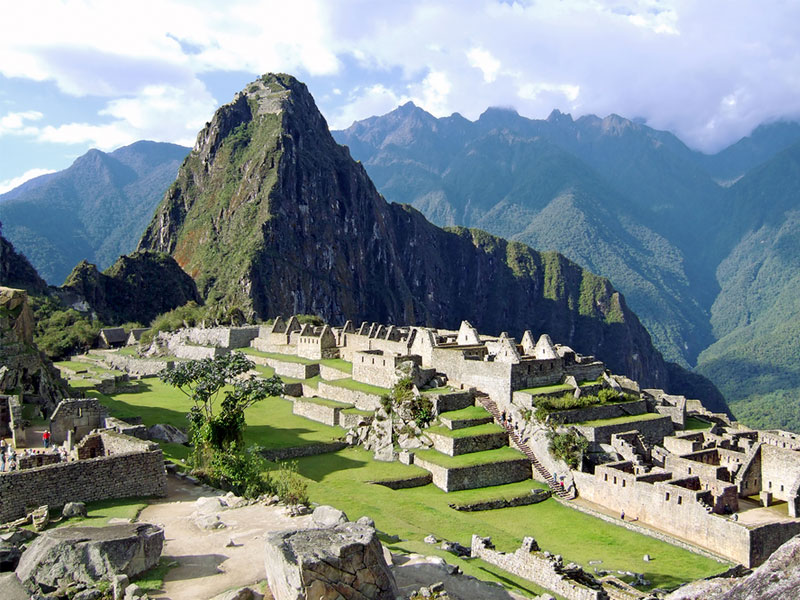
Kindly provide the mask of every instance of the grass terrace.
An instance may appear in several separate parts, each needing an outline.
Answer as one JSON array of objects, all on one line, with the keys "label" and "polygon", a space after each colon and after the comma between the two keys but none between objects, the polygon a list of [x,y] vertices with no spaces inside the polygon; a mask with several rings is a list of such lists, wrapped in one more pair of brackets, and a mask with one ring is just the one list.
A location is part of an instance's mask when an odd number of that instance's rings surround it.
[{"label": "grass terrace", "polygon": [[336,358],[337,359],[322,359],[318,361],[320,364],[343,372],[352,374],[352,363],[344,360]]},{"label": "grass terrace", "polygon": [[698,418],[694,416],[689,416],[686,420],[684,430],[703,430],[711,428],[712,424],[708,421]]},{"label": "grass terrace", "polygon": [[646,413],[639,415],[629,415],[607,419],[603,419],[574,423],[575,426],[597,427],[602,426],[653,420],[665,417],[658,413]]},{"label": "grass terrace", "polygon": [[[542,485],[530,480],[503,486],[446,493],[433,485],[397,490],[369,483],[370,481],[409,478],[427,473],[417,466],[373,461],[371,453],[360,448],[347,448],[338,452],[297,459],[299,472],[307,480],[309,497],[315,503],[332,505],[344,510],[353,521],[364,514],[372,517],[380,530],[399,537],[400,541],[385,541],[394,553],[435,554],[458,566],[466,573],[485,580],[495,581],[524,595],[540,594],[544,591],[524,580],[477,560],[463,560],[422,541],[429,534],[469,546],[472,533],[491,537],[499,550],[515,551],[524,536],[533,535],[544,550],[563,555],[566,562],[573,561],[592,571],[591,561],[602,561],[602,569],[642,572],[653,587],[669,587],[724,571],[728,566],[571,509],[551,499],[534,505],[479,512],[461,512],[451,509],[449,504],[465,504],[502,497],[515,497]],[[246,444],[271,448],[295,446],[340,438],[345,429],[324,425],[292,414],[292,402],[279,398],[269,398],[247,410]],[[140,381],[140,391],[106,395],[90,390],[116,417],[140,416],[145,424],[168,423],[184,428],[191,401],[177,390],[155,379]],[[508,447],[451,458],[432,450],[418,452],[419,456],[446,467],[467,466],[520,459],[522,454]],[[188,448],[162,443],[165,456],[180,462],[186,458]],[[486,413],[481,407],[470,407],[447,415],[482,416]],[[97,511],[98,524],[104,509],[110,518],[113,506]],[[138,501],[130,500],[134,513],[139,513]],[[642,563],[644,553],[654,558],[651,562]]]},{"label": "grass terrace", "polygon": [[307,365],[316,364],[320,361],[305,358],[294,355],[261,351],[254,348],[244,348],[238,349],[235,351],[240,351],[246,355],[255,356],[277,360],[285,362],[302,364]]},{"label": "grass terrace", "polygon": [[425,395],[438,395],[451,393],[456,391],[455,389],[449,386],[443,386],[445,387],[440,387],[429,389],[424,390],[420,390],[421,393]]},{"label": "grass terrace", "polygon": [[533,395],[540,395],[571,391],[575,388],[567,384],[556,384],[554,385],[537,387],[520,390],[521,392],[526,393]]},{"label": "grass terrace", "polygon": [[[313,502],[332,505],[343,510],[353,521],[364,514],[373,517],[379,530],[401,537],[401,541],[387,544],[394,553],[435,554],[460,567],[465,573],[486,580],[495,581],[527,595],[542,594],[544,590],[478,560],[463,560],[422,541],[429,534],[469,546],[472,534],[490,535],[500,551],[514,551],[526,535],[533,535],[544,549],[564,556],[565,562],[576,561],[592,572],[589,561],[602,560],[601,569],[643,572],[653,587],[673,587],[683,582],[724,571],[728,566],[657,540],[597,519],[564,506],[552,499],[535,505],[478,512],[459,512],[450,508],[450,504],[466,504],[502,497],[518,496],[543,485],[531,480],[502,486],[446,493],[433,485],[397,490],[369,484],[373,480],[398,479],[424,473],[421,469],[396,463],[380,463],[373,461],[369,453],[360,448],[349,448],[336,453],[298,459],[299,472],[309,480],[309,493]],[[641,556],[649,553],[654,561],[643,564]]]},{"label": "grass terrace", "polygon": [[309,398],[303,397],[302,400],[308,402],[319,405],[332,408],[340,408],[344,409],[349,408],[353,408],[351,404],[336,401],[324,398],[316,397],[311,397]]},{"label": "grass terrace", "polygon": [[391,390],[390,389],[355,381],[351,378],[347,378],[331,381],[325,381],[330,385],[381,396],[390,394]]},{"label": "grass terrace", "polygon": [[486,423],[488,424],[479,425],[466,428],[452,430],[443,426],[434,426],[425,431],[429,434],[435,434],[453,438],[465,438],[497,433],[505,433],[505,430],[500,426],[493,423]]},{"label": "grass terrace", "polygon": [[486,418],[492,416],[482,406],[471,406],[466,408],[454,411],[448,411],[440,414],[439,417],[444,417],[451,420],[469,420]]},{"label": "grass terrace", "polygon": [[455,468],[505,462],[526,458],[522,453],[512,448],[506,446],[501,448],[460,455],[452,457],[439,452],[435,450],[420,450],[416,451],[416,455],[420,458],[431,463],[447,468]]}]

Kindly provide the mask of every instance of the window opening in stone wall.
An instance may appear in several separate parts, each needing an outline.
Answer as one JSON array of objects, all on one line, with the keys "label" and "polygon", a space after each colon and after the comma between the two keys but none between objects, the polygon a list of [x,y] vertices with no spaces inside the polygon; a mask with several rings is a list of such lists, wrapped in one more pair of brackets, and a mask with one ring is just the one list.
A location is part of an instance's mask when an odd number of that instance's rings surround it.
[{"label": "window opening in stone wall", "polygon": [[669,501],[670,499],[670,494],[671,493],[667,492],[665,498],[666,501]]},{"label": "window opening in stone wall", "polygon": [[680,505],[682,504],[682,496],[678,496],[677,499],[677,504]]}]

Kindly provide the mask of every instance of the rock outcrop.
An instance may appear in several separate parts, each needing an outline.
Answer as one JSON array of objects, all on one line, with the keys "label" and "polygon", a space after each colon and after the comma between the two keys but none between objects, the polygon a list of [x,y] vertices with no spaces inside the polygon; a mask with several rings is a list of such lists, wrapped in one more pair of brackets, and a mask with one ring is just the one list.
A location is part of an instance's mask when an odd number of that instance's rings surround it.
[{"label": "rock outcrop", "polygon": [[800,586],[800,536],[796,536],[777,548],[770,558],[746,577],[721,577],[693,582],[679,588],[667,596],[665,600],[786,600],[797,597]]},{"label": "rock outcrop", "polygon": [[501,330],[545,332],[583,354],[595,354],[613,369],[653,387],[667,387],[667,367],[641,324],[609,282],[553,252],[539,253],[519,242],[509,242],[477,230],[458,228],[445,231],[429,223],[417,209],[384,201],[361,166],[352,159],[347,148],[336,144],[305,85],[288,75],[265,75],[221,107],[203,130],[141,240],[139,248],[170,253],[195,281],[203,298],[263,319],[278,314],[314,313],[333,323],[371,321],[456,328],[464,318],[486,333],[499,334]]},{"label": "rock outcrop", "polygon": [[96,266],[83,261],[76,266],[61,287],[56,290],[63,303],[70,306],[87,306],[98,315],[103,322],[110,323],[138,322],[150,323],[157,315],[183,305],[190,301],[200,302],[195,283],[175,262],[171,257],[156,252],[137,252],[121,257],[102,273]]},{"label": "rock outcrop", "polygon": [[135,576],[158,564],[164,541],[164,531],[158,526],[142,523],[101,527],[65,527],[47,531],[34,540],[23,554],[16,571],[17,577],[31,593],[41,592],[46,593],[75,584],[79,584],[89,588],[101,581],[112,582],[116,575]]},{"label": "rock outcrop", "polygon": [[375,529],[359,523],[344,523],[333,527],[270,534],[267,540],[265,560],[268,584],[275,600],[334,600],[340,598],[351,600],[394,600],[397,595],[396,583],[387,565]]},{"label": "rock outcrop", "polygon": [[34,319],[28,301],[26,290],[0,287],[0,393],[20,393],[39,400],[49,410],[53,410],[58,402],[66,396],[66,389],[58,371],[46,357],[38,350],[33,341]]},{"label": "rock outcrop", "polygon": [[46,293],[48,289],[47,283],[41,278],[25,256],[17,252],[11,243],[0,234],[0,285],[5,286],[24,289],[32,293]]}]

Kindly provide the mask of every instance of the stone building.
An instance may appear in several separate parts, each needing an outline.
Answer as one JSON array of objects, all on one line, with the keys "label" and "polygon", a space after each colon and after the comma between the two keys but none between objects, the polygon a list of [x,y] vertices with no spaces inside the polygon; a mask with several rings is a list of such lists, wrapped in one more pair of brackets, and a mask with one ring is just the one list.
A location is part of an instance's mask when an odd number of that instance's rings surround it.
[{"label": "stone building", "polygon": [[51,416],[50,421],[50,430],[53,444],[62,444],[69,439],[74,443],[80,440],[93,430],[104,427],[106,418],[108,414],[106,408],[100,404],[96,398],[84,398],[82,399],[66,399],[60,402]]}]

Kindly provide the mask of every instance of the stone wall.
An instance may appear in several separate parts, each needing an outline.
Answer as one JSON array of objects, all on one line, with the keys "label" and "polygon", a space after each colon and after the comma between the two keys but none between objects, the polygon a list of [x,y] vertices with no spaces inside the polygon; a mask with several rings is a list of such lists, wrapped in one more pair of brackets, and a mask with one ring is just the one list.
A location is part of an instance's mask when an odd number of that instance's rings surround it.
[{"label": "stone wall", "polygon": [[355,352],[371,350],[379,350],[389,354],[405,355],[409,353],[409,349],[408,342],[404,340],[399,341],[373,338],[355,333],[344,333],[342,336],[343,343],[339,349],[340,357],[349,362],[353,362],[353,357]]},{"label": "stone wall", "polygon": [[106,364],[115,369],[121,370],[135,375],[144,376],[154,376],[164,369],[172,369],[174,366],[174,361],[170,360],[164,360],[142,359],[116,354],[108,354],[104,355],[103,359]]},{"label": "stone wall", "polygon": [[371,414],[363,414],[342,410],[338,416],[340,426],[346,429],[350,429],[365,424],[371,423],[375,415]]},{"label": "stone wall", "polygon": [[433,403],[432,411],[434,415],[438,415],[444,412],[458,410],[474,405],[475,401],[475,393],[471,390],[465,391],[449,392],[443,393],[427,394],[426,397]]},{"label": "stone wall", "polygon": [[310,364],[299,363],[299,362],[259,356],[253,355],[248,355],[248,358],[257,364],[268,366],[274,369],[277,375],[299,379],[307,379],[320,374],[320,365],[316,363]]},{"label": "stone wall", "polygon": [[4,473],[0,473],[0,523],[25,517],[27,507],[45,505],[57,507],[72,501],[87,502],[115,498],[142,496],[166,496],[166,478],[162,452],[157,447],[153,450],[127,452],[85,460],[56,464],[25,470]]},{"label": "stone wall", "polygon": [[49,452],[45,452],[20,457],[18,463],[18,469],[29,469],[62,462],[59,453]]},{"label": "stone wall", "polygon": [[391,355],[375,350],[354,353],[352,359],[352,376],[353,380],[382,387],[391,388],[397,383],[396,369],[399,364],[405,361],[411,361],[418,365],[421,364],[421,358],[417,356],[405,356]]},{"label": "stone wall", "polygon": [[22,447],[27,446],[27,437],[23,422],[21,398],[19,395],[8,396],[9,426],[13,443],[17,447]]},{"label": "stone wall", "polygon": [[335,407],[317,403],[310,400],[305,400],[302,398],[297,398],[293,403],[293,414],[300,416],[331,426],[339,425],[339,414],[344,407]]},{"label": "stone wall", "polygon": [[67,399],[60,402],[50,419],[50,430],[53,444],[63,444],[67,439],[68,435],[71,431],[73,441],[77,441],[93,430],[104,426],[107,410],[94,397],[84,399]]},{"label": "stone wall", "polygon": [[414,459],[414,464],[431,472],[434,485],[447,492],[500,485],[514,481],[520,481],[532,478],[532,469],[531,464],[527,459],[523,459],[455,468],[447,468],[423,459],[417,454]]},{"label": "stone wall", "polygon": [[525,538],[521,547],[514,552],[509,554],[496,551],[489,538],[482,538],[473,534],[471,546],[471,556],[479,558],[508,572],[523,578],[549,590],[568,600],[606,600],[607,596],[600,583],[577,567],[565,568],[558,557],[546,555],[539,550],[532,538]]},{"label": "stone wall", "polygon": [[588,421],[616,418],[631,415],[639,415],[647,413],[647,402],[644,400],[610,404],[604,404],[575,409],[562,410],[552,413],[553,419],[557,419],[559,423],[567,424]]},{"label": "stone wall", "polygon": [[761,453],[762,489],[772,493],[774,499],[789,501],[794,501],[796,497],[790,497],[790,491],[800,477],[800,452],[786,449],[768,444],[761,444]]},{"label": "stone wall", "polygon": [[259,335],[259,326],[246,326],[244,327],[225,327],[203,328],[192,328],[186,329],[181,332],[185,339],[194,344],[205,346],[212,346],[224,349],[231,349],[235,348],[248,347],[253,339]]},{"label": "stone wall", "polygon": [[673,436],[664,437],[663,444],[664,448],[671,453],[678,455],[685,455],[700,450],[703,445],[703,434],[699,432],[695,432],[687,434],[680,434]]},{"label": "stone wall", "polygon": [[344,442],[319,442],[300,446],[281,448],[266,449],[261,451],[261,455],[268,460],[275,462],[316,455],[335,452],[345,448],[349,445]]},{"label": "stone wall", "polygon": [[360,410],[373,411],[380,407],[380,395],[357,390],[353,390],[329,384],[323,381],[320,381],[316,390],[320,396],[336,401],[354,405]]},{"label": "stone wall", "polygon": [[758,440],[766,444],[772,445],[780,448],[792,450],[800,450],[800,435],[794,433],[778,430],[758,431]]},{"label": "stone wall", "polygon": [[565,374],[574,376],[578,382],[585,381],[593,381],[601,377],[605,370],[605,366],[602,362],[596,361],[585,363],[576,363],[565,365],[564,370]]},{"label": "stone wall", "polygon": [[[457,347],[449,348],[435,347],[432,352],[432,362],[436,367],[437,371],[446,375],[451,385],[466,387],[473,387],[489,395],[496,403],[509,403],[511,399],[511,370],[513,365],[509,363],[477,360],[464,360],[462,352]],[[551,383],[557,383],[560,378],[559,374]]]},{"label": "stone wall", "polygon": [[195,360],[212,359],[229,353],[226,349],[220,347],[210,346],[205,346],[186,344],[177,344],[170,347],[170,352],[178,358],[190,360]]},{"label": "stone wall", "polygon": [[341,379],[346,379],[351,377],[351,374],[329,366],[320,363],[319,368],[319,374],[321,378],[330,381]]},{"label": "stone wall", "polygon": [[432,441],[434,449],[442,453],[450,456],[454,456],[494,449],[508,445],[508,434],[504,431],[501,431],[465,437],[455,437],[427,432]]},{"label": "stone wall", "polygon": [[652,444],[660,444],[665,437],[674,434],[674,427],[670,417],[665,416],[653,419],[595,426],[585,426],[577,425],[576,427],[589,441],[609,445],[613,434],[634,430],[638,430],[646,441]]},{"label": "stone wall", "polygon": [[656,481],[646,476],[637,476],[612,467],[603,465],[597,467],[594,475],[577,472],[573,473],[580,497],[608,508],[617,513],[625,512],[626,518],[636,519],[677,537],[689,540],[695,544],[748,567],[757,566],[751,558],[751,547],[750,532],[747,527],[726,517],[708,512],[697,498],[705,492],[691,490],[663,481]]}]

